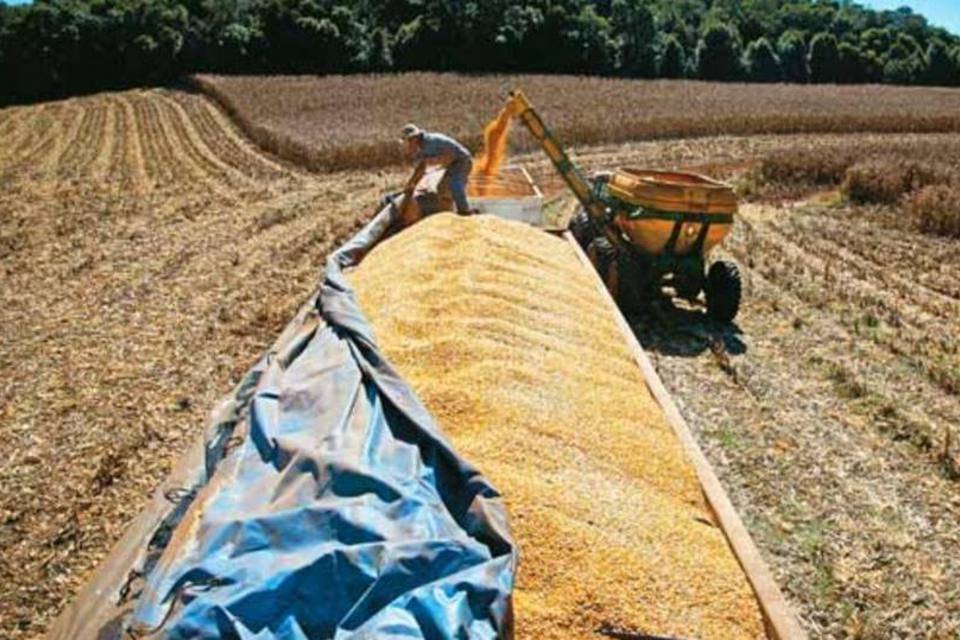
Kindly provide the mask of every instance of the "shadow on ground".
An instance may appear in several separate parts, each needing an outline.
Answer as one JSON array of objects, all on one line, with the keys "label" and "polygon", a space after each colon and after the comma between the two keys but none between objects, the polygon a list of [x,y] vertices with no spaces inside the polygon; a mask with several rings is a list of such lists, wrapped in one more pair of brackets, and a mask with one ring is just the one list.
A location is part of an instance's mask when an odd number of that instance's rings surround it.
[{"label": "shadow on ground", "polygon": [[706,315],[702,306],[695,306],[663,296],[643,311],[628,318],[629,323],[645,350],[668,356],[695,357],[709,350],[734,355],[741,355],[747,352],[747,346],[741,338],[743,332],[735,322],[722,323],[713,320]]}]

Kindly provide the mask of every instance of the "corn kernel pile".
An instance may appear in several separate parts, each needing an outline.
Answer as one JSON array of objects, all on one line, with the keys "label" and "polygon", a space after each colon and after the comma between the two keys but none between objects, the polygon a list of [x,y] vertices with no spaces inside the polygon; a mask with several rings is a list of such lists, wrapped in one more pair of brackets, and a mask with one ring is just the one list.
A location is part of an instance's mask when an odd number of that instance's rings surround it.
[{"label": "corn kernel pile", "polygon": [[645,384],[619,329],[589,274],[566,241],[521,224],[486,216],[464,218],[442,213],[428,218],[379,245],[349,276],[382,349],[436,418],[458,452],[487,475],[506,498],[514,537],[520,548],[520,567],[514,597],[517,638],[604,638],[646,634],[687,639],[763,638],[762,624],[756,600],[720,529],[714,526],[691,464]]}]

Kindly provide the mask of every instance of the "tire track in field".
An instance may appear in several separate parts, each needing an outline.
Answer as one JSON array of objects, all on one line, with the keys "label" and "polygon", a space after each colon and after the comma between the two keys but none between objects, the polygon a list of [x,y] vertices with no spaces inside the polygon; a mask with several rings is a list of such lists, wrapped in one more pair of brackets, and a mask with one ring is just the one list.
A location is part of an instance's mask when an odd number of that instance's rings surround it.
[{"label": "tire track in field", "polygon": [[90,122],[84,146],[77,157],[75,172],[80,175],[92,175],[92,168],[100,156],[106,150],[106,125],[108,105],[103,97],[98,97],[90,106],[93,116]]},{"label": "tire track in field", "polygon": [[102,131],[98,152],[94,158],[89,168],[89,174],[101,178],[109,176],[111,167],[117,164],[124,165],[124,161],[117,157],[119,141],[116,124],[118,113],[118,107],[113,97],[105,96],[100,99],[103,112]]},{"label": "tire track in field", "polygon": [[210,148],[202,140],[182,107],[162,94],[156,92],[154,96],[159,111],[164,114],[164,122],[168,123],[172,139],[176,140],[184,155],[193,163],[197,170],[206,175],[205,182],[211,182],[215,190],[228,197],[236,197],[236,190],[252,188],[255,181],[222,162]]},{"label": "tire track in field", "polygon": [[0,109],[0,135],[6,134],[11,121],[13,121],[19,113],[19,109],[14,107],[8,108]]},{"label": "tire track in field", "polygon": [[235,126],[206,97],[183,93],[175,93],[173,99],[182,105],[208,146],[217,153],[222,161],[232,166],[242,173],[252,178],[278,180],[290,177],[295,174],[283,166],[271,160],[236,131]]},{"label": "tire track in field", "polygon": [[58,173],[62,173],[67,156],[72,153],[76,139],[80,134],[85,122],[89,115],[89,111],[84,106],[83,102],[78,101],[74,106],[76,107],[71,110],[73,114],[69,123],[65,125],[59,138],[58,143],[58,150],[53,164],[55,169]]},{"label": "tire track in field", "polygon": [[216,180],[210,178],[210,172],[204,168],[203,160],[195,155],[188,142],[179,132],[169,113],[165,113],[162,105],[156,96],[156,92],[149,92],[143,96],[148,121],[153,130],[158,150],[166,165],[175,165],[173,182],[181,188],[185,187],[192,191],[202,191],[201,186],[208,188],[221,197],[232,201],[237,199],[235,193]]},{"label": "tire track in field", "polygon": [[[911,286],[913,279],[892,276],[887,268],[861,257],[846,244],[828,238],[830,227],[824,227],[823,212],[812,216],[809,211],[791,212],[790,217],[801,221],[796,224],[784,225],[778,217],[766,217],[766,208],[751,209],[743,218],[750,231],[745,242],[731,242],[728,248],[745,264],[758,263],[753,271],[778,282],[782,288],[815,308],[828,309],[840,316],[850,331],[876,347],[910,364],[926,383],[948,395],[955,393],[960,380],[953,368],[957,352],[953,337],[960,330],[957,315],[960,310],[956,302],[919,286]],[[848,244],[859,242],[854,235],[849,235]]]},{"label": "tire track in field", "polygon": [[62,137],[61,150],[55,163],[59,173],[73,174],[80,173],[77,169],[78,160],[92,141],[92,134],[91,130],[96,117],[92,103],[96,98],[77,101],[77,107],[79,111],[79,117],[68,133]]},{"label": "tire track in field", "polygon": [[43,111],[42,106],[27,113],[12,125],[12,135],[4,139],[4,144],[0,146],[0,170],[5,171],[13,169],[19,156],[25,153],[27,147],[36,142],[37,126]]},{"label": "tire track in field", "polygon": [[43,156],[34,160],[34,175],[50,178],[59,178],[65,174],[64,168],[60,162],[61,158],[75,142],[77,137],[81,135],[84,124],[84,117],[88,110],[85,101],[71,100],[63,105],[62,115],[58,118],[59,130],[54,147]]},{"label": "tire track in field", "polygon": [[5,116],[3,121],[0,125],[0,133],[6,138],[13,132],[21,129],[24,122],[33,118],[37,114],[32,109],[25,107],[11,107],[0,110]]},{"label": "tire track in field", "polygon": [[[74,134],[60,128],[54,162],[67,153],[68,180],[42,181],[26,174],[0,195],[0,206],[16,201],[14,226],[0,219],[0,251],[8,237],[15,255],[0,258],[0,277],[7,278],[1,319],[10,329],[3,360],[11,366],[22,358],[29,369],[13,379],[8,394],[26,399],[12,408],[5,442],[15,457],[0,473],[0,511],[14,515],[0,533],[0,576],[10,597],[0,605],[0,637],[37,637],[118,539],[127,518],[139,508],[172,459],[176,458],[188,431],[212,400],[210,390],[239,374],[317,283],[317,270],[330,247],[357,227],[357,210],[371,211],[383,180],[363,173],[315,176],[275,164],[251,150],[200,98],[172,99],[182,106],[164,106],[165,95],[133,91],[78,99]],[[72,455],[57,477],[33,472],[26,455],[44,469]],[[187,396],[198,409],[170,411],[171,403]],[[83,540],[74,546],[60,533],[74,526]],[[17,155],[23,155],[41,141],[36,129]],[[109,487],[90,481],[109,466]],[[192,102],[204,117],[198,124],[187,108]],[[97,138],[87,151],[77,148],[92,136]],[[42,588],[35,588],[37,575],[46,576]]]},{"label": "tire track in field", "polygon": [[181,188],[196,184],[195,179],[205,177],[205,173],[194,163],[184,151],[176,135],[172,132],[172,128],[164,117],[153,92],[145,92],[141,96],[144,107],[145,121],[152,132],[155,148],[165,167],[173,166],[172,181]]},{"label": "tire track in field", "polygon": [[[833,229],[836,235],[845,241],[841,243],[824,235],[824,239],[870,263],[875,269],[885,271],[889,277],[897,281],[908,294],[915,286],[923,289],[927,295],[948,304],[960,304],[960,283],[949,274],[960,268],[960,244],[948,239],[922,236],[918,238],[910,234],[892,233],[886,227],[861,218],[838,218],[832,215],[823,219],[824,223]],[[796,227],[802,231],[802,223],[810,224],[810,219],[803,219]],[[901,274],[910,274],[909,278]]]},{"label": "tire track in field", "polygon": [[292,169],[268,156],[265,152],[252,141],[246,138],[233,121],[225,114],[205,95],[197,98],[197,108],[196,112],[202,121],[209,122],[214,131],[230,142],[230,149],[234,149],[240,166],[252,171],[255,176],[276,180],[285,179],[293,177],[302,177],[302,170],[298,168]]},{"label": "tire track in field", "polygon": [[[891,304],[902,299],[930,315],[960,317],[960,302],[955,297],[927,287],[912,276],[906,276],[898,272],[893,249],[885,239],[877,236],[858,236],[856,227],[850,228],[850,222],[840,224],[819,218],[815,221],[801,220],[788,226],[775,225],[780,233],[794,235],[791,231],[800,231],[803,238],[810,238],[809,247],[803,247],[812,253],[821,253],[842,262],[845,270],[863,273],[868,279],[881,282],[888,298],[893,297]],[[822,231],[831,231],[835,233],[808,233],[811,222],[821,227]],[[883,256],[883,261],[878,260],[873,250],[879,250]],[[900,268],[908,268],[902,262]],[[909,316],[915,316],[911,309]],[[869,244],[873,249],[866,249]]]},{"label": "tire track in field", "polygon": [[[326,255],[336,244],[330,240],[342,241],[353,231],[359,229],[376,211],[376,205],[382,186],[363,171],[339,175],[334,179],[312,184],[296,192],[304,194],[289,206],[284,201],[274,201],[253,219],[253,227],[245,235],[246,243],[262,245],[265,238],[270,249],[269,260],[281,263],[296,263],[301,260],[312,260],[314,265],[321,265]],[[244,251],[253,251],[252,247]]]},{"label": "tire track in field", "polygon": [[111,167],[111,175],[120,180],[122,184],[130,187],[138,194],[144,194],[151,188],[147,174],[143,153],[140,128],[137,124],[134,108],[126,92],[117,95],[118,117],[116,121],[119,150],[123,162]]},{"label": "tire track in field", "polygon": [[28,155],[31,149],[36,146],[38,142],[43,140],[44,134],[44,126],[48,126],[49,116],[47,112],[52,108],[50,105],[39,105],[36,110],[32,112],[28,121],[23,128],[23,134],[15,144],[11,144],[9,148],[10,152],[8,157],[11,159],[11,164],[16,164],[19,158],[23,156]]},{"label": "tire track in field", "polygon": [[[874,637],[949,637],[941,632],[960,619],[960,602],[951,593],[960,573],[960,536],[954,524],[960,511],[955,482],[944,471],[938,455],[947,428],[960,420],[960,397],[943,389],[916,361],[937,353],[931,340],[919,356],[917,340],[949,336],[951,325],[924,325],[909,308],[917,300],[907,299],[899,308],[905,326],[891,331],[857,323],[866,310],[877,314],[875,300],[891,302],[901,283],[858,255],[863,243],[875,242],[860,226],[871,222],[840,211],[832,221],[824,211],[744,205],[733,233],[719,251],[732,253],[740,262],[746,286],[743,307],[735,327],[722,327],[688,312],[636,324],[636,329],[711,459],[759,545],[778,571],[780,584],[802,609],[813,636],[849,637],[850,612],[837,605],[850,605],[877,625]],[[913,233],[914,250],[925,253],[927,240]],[[917,274],[928,267],[919,265],[898,275]],[[720,345],[722,357],[711,351]]]},{"label": "tire track in field", "polygon": [[165,188],[171,186],[176,186],[190,181],[179,179],[183,176],[184,168],[179,160],[171,151],[169,144],[165,143],[163,130],[158,120],[158,116],[150,101],[144,94],[139,92],[131,97],[139,138],[146,174],[153,188]]}]

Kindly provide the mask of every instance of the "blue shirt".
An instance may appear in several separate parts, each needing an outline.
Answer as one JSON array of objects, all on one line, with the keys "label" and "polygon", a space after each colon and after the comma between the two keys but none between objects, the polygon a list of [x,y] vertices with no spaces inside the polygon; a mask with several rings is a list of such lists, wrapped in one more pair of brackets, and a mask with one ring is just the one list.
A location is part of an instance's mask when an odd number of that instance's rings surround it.
[{"label": "blue shirt", "polygon": [[414,157],[417,160],[424,160],[428,161],[435,160],[448,153],[452,158],[451,164],[464,159],[471,159],[469,151],[462,144],[450,137],[439,133],[423,133],[422,138],[421,146]]}]

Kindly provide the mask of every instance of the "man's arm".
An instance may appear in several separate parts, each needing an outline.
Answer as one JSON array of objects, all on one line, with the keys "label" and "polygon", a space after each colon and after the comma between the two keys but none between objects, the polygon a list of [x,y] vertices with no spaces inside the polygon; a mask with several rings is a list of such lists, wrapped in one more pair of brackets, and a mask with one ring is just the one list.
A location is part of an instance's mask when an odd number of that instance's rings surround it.
[{"label": "man's arm", "polygon": [[425,160],[421,160],[416,166],[407,183],[407,189],[412,191],[420,181],[425,173],[427,164]]}]

